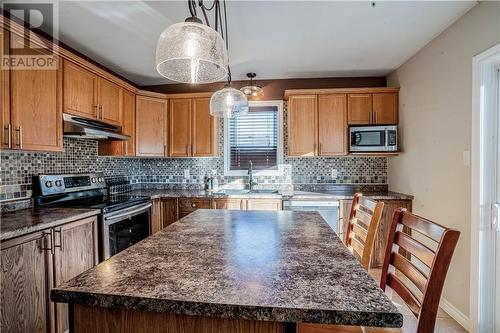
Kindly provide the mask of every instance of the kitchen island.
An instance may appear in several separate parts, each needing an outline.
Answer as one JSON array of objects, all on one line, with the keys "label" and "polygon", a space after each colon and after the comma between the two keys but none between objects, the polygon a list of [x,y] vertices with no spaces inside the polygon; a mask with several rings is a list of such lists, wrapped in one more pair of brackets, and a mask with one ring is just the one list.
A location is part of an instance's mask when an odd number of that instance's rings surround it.
[{"label": "kitchen island", "polygon": [[401,327],[403,318],[392,303],[319,215],[313,212],[204,210],[198,210],[150,237],[52,290],[51,299],[57,302],[69,303],[73,332],[280,332],[293,331],[295,322],[304,322],[387,327]]}]

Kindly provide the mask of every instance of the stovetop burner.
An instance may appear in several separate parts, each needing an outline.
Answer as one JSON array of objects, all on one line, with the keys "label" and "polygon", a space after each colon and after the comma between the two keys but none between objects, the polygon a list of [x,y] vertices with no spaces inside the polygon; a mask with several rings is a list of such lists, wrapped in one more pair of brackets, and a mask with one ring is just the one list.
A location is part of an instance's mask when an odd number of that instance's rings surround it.
[{"label": "stovetop burner", "polygon": [[88,198],[86,200],[82,200],[74,201],[68,204],[68,206],[75,207],[87,207],[91,208],[100,209],[105,213],[115,211],[139,204],[148,202],[150,199],[149,197],[139,196],[129,194],[125,193],[106,196],[106,195]]}]

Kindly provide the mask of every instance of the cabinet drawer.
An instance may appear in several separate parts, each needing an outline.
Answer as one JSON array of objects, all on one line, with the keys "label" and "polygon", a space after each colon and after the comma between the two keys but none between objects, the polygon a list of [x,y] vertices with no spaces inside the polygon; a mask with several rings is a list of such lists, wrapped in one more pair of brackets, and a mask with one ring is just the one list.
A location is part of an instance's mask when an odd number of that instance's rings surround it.
[{"label": "cabinet drawer", "polygon": [[210,200],[210,199],[187,198],[180,198],[179,201],[179,211],[182,212],[190,212],[194,211],[198,209],[211,209]]}]

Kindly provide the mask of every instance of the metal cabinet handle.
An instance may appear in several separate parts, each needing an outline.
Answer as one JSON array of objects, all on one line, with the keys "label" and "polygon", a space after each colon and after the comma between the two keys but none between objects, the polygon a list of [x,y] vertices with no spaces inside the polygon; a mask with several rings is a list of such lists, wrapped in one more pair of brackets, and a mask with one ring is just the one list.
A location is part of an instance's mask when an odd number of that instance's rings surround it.
[{"label": "metal cabinet handle", "polygon": [[102,121],[103,117],[103,106],[101,105],[99,105],[100,113],[100,118]]},{"label": "metal cabinet handle", "polygon": [[[12,129],[11,124],[5,125],[2,133],[3,137],[2,140],[2,144],[5,144],[6,144],[9,149],[13,148],[12,147]],[[5,131],[7,131],[7,142],[5,143]]]},{"label": "metal cabinet handle", "polygon": [[62,228],[58,228],[60,229],[54,230],[54,234],[57,233],[59,233],[59,245],[55,244],[55,237],[54,240],[54,248],[60,248],[61,251],[64,251],[63,246],[63,237]]},{"label": "metal cabinet handle", "polygon": [[196,203],[192,203],[191,207],[192,206],[194,209],[196,207]]},{"label": "metal cabinet handle", "polygon": [[[50,231],[45,231],[40,239],[40,240],[42,243],[39,248],[43,251],[49,251],[50,249],[51,254],[55,254],[54,246],[53,245],[54,233],[54,229],[50,229]],[[44,247],[43,244],[44,240],[50,240],[50,242],[48,246]]]},{"label": "metal cabinet handle", "polygon": [[322,151],[322,145],[320,142],[318,150],[318,154],[321,155]]},{"label": "metal cabinet handle", "polygon": [[189,146],[190,145],[186,144],[186,155],[189,156]]},{"label": "metal cabinet handle", "polygon": [[499,222],[500,216],[500,204],[498,203],[493,203],[492,206],[492,229],[497,232],[500,231],[500,220]]},{"label": "metal cabinet handle", "polygon": [[99,118],[99,106],[97,103],[95,106],[95,115],[98,120]]},{"label": "metal cabinet handle", "polygon": [[191,156],[194,156],[194,152],[195,146],[194,144],[191,144]]},{"label": "metal cabinet handle", "polygon": [[18,140],[16,144],[16,147],[19,147],[19,149],[23,149],[23,139],[22,130],[22,126],[18,126],[15,130],[18,134]]}]

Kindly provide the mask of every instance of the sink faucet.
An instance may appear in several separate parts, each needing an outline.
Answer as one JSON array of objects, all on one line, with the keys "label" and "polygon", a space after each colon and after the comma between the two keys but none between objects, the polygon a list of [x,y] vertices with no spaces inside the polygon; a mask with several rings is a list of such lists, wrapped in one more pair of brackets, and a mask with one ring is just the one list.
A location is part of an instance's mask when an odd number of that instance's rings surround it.
[{"label": "sink faucet", "polygon": [[257,185],[257,181],[256,183],[253,179],[253,164],[251,160],[249,160],[248,173],[249,179],[248,181],[249,191],[252,192],[254,184],[255,185]]}]

